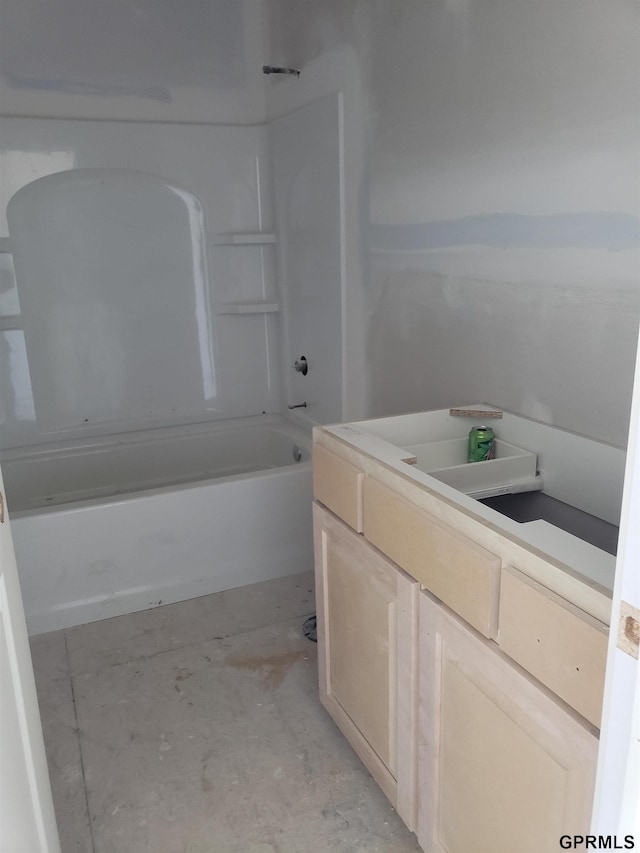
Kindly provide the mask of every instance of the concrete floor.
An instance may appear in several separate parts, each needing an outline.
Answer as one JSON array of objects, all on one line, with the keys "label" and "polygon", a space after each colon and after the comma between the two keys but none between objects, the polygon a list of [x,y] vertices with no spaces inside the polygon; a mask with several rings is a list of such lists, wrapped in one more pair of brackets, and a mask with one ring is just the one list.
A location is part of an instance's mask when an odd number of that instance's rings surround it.
[{"label": "concrete floor", "polygon": [[317,695],[317,647],[302,635],[302,622],[314,609],[312,575],[302,574],[32,638],[32,652],[63,853],[318,853],[322,851],[400,853],[420,849],[320,704]]}]

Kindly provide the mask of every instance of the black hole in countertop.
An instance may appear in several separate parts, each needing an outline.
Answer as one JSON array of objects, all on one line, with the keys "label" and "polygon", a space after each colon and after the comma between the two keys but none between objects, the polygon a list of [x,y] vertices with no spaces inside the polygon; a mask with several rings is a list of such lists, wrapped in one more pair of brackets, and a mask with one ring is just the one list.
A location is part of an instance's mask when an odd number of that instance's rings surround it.
[{"label": "black hole in countertop", "polygon": [[617,553],[618,527],[570,505],[553,498],[541,491],[535,491],[510,495],[502,495],[481,499],[479,502],[495,510],[517,522],[524,522],[543,520],[613,555]]}]

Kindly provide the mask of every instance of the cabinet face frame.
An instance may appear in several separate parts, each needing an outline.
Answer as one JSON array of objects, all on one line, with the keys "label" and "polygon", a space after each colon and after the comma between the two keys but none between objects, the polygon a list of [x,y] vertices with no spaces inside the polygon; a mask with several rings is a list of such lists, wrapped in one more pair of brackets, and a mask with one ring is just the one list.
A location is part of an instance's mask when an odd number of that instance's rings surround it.
[{"label": "cabinet face frame", "polygon": [[[418,689],[417,664],[419,584],[400,570],[322,506],[314,502],[314,528],[320,700],[408,827],[413,831],[417,821],[417,759]],[[341,665],[352,665],[353,657],[368,647],[377,658],[373,663],[387,667],[386,685],[371,683],[360,704],[351,694],[341,674]],[[342,573],[356,594],[345,604],[353,613],[355,624],[363,632],[349,641],[349,626],[333,622],[332,599],[342,580],[334,573]],[[357,607],[360,597],[377,600],[378,622],[369,624]],[[367,729],[369,706],[379,747],[377,752],[360,729]],[[338,694],[340,690],[349,709],[343,707]],[[340,610],[333,598],[333,607]]]},{"label": "cabinet face frame", "polygon": [[320,444],[314,443],[313,448],[313,493],[316,500],[323,504],[357,532],[361,533],[363,529],[363,482],[366,476],[361,470]]},{"label": "cabinet face frame", "polygon": [[[593,731],[487,642],[423,592],[420,597],[420,714],[418,840],[425,851],[468,853],[468,849],[491,849],[492,853],[557,851],[561,834],[588,834],[594,784],[598,741]],[[525,795],[535,791],[551,797],[554,813],[543,820],[535,810],[540,800]],[[532,847],[523,833],[527,819],[539,834]],[[477,716],[480,727],[485,720],[490,724],[481,731],[487,737],[470,737]],[[496,813],[482,812],[478,802],[489,800]],[[516,809],[506,807],[514,791]],[[456,703],[456,696],[477,699]],[[456,749],[467,749],[462,759]]]}]

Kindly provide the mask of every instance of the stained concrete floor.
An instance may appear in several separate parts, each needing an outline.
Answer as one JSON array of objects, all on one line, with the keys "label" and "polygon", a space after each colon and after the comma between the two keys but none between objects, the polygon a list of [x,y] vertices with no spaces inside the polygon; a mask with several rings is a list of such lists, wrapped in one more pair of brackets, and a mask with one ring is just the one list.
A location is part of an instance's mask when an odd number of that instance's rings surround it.
[{"label": "stained concrete floor", "polygon": [[319,853],[323,851],[402,853],[420,848],[321,706],[317,694],[317,647],[302,635],[303,620],[314,610],[312,574],[301,574],[32,638],[32,652],[53,792],[63,853]]}]

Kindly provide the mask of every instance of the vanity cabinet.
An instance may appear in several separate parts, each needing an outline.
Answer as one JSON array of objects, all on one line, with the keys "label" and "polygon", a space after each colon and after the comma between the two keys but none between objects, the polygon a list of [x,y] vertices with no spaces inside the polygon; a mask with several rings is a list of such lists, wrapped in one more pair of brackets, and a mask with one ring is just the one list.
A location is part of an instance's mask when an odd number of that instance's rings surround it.
[{"label": "vanity cabinet", "polygon": [[420,603],[420,732],[418,840],[427,853],[540,853],[557,850],[561,835],[586,834],[589,826],[596,766],[598,739],[590,727],[478,634],[423,591]]},{"label": "vanity cabinet", "polygon": [[560,569],[538,552],[530,552],[428,488],[416,486],[376,458],[323,434],[326,445],[314,446],[314,521],[320,700],[425,850],[440,853],[543,853],[558,850],[559,836],[588,833],[595,779],[608,630],[605,624],[530,576],[535,572],[551,580]]},{"label": "vanity cabinet", "polygon": [[320,700],[410,829],[414,830],[416,821],[417,724],[417,641],[419,584],[385,558],[357,534],[319,504],[314,504],[314,523]]}]

